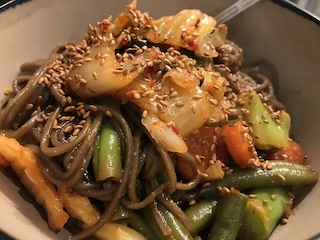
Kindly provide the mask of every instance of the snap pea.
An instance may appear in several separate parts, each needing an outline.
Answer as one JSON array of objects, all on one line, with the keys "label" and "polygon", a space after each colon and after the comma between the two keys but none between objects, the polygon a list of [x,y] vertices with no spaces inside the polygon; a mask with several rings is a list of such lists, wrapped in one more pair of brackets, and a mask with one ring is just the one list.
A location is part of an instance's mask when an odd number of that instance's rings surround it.
[{"label": "snap pea", "polygon": [[239,95],[239,99],[244,103],[241,107],[248,110],[248,114],[245,114],[244,119],[249,122],[253,122],[251,126],[252,130],[251,134],[253,138],[254,144],[258,149],[269,149],[273,147],[281,148],[287,146],[289,137],[289,133],[291,122],[290,116],[287,112],[283,111],[279,112],[279,117],[277,123],[274,119],[271,114],[264,105],[261,100],[258,94],[253,91],[248,92],[243,92]]},{"label": "snap pea", "polygon": [[291,212],[292,208],[292,201],[289,195],[288,190],[283,187],[269,187],[267,188],[251,189],[250,194],[255,194],[255,198],[249,198],[246,207],[241,227],[239,231],[237,239],[242,240],[264,240],[268,238],[275,227],[281,218],[281,217],[286,216]]},{"label": "snap pea", "polygon": [[111,178],[115,180],[119,180],[122,175],[122,167],[120,142],[120,138],[117,132],[109,121],[105,121],[100,128],[100,133],[96,139],[96,141],[94,145],[94,149],[92,162],[93,166],[93,170],[96,180],[102,181],[108,178]]},{"label": "snap pea", "polygon": [[276,186],[288,186],[297,187],[310,184],[317,182],[319,177],[317,172],[315,172],[310,166],[287,162],[279,160],[268,161],[274,166],[271,170],[258,168],[254,169],[248,168],[236,170],[231,174],[226,176],[221,180],[212,182],[209,186],[200,190],[199,195],[201,197],[206,197],[213,196],[217,195],[218,191],[217,187],[233,187],[241,191],[246,189],[253,188]]},{"label": "snap pea", "polygon": [[209,233],[208,240],[236,240],[242,221],[248,198],[247,195],[240,193],[229,193],[223,195],[220,200],[218,204],[216,216],[215,220],[211,229]]},{"label": "snap pea", "polygon": [[184,211],[186,216],[189,218],[192,224],[190,229],[189,230],[193,235],[197,234],[199,232],[209,224],[212,222],[215,216],[217,205],[217,200],[209,199],[202,199],[204,200],[200,200],[195,204],[191,206]]}]

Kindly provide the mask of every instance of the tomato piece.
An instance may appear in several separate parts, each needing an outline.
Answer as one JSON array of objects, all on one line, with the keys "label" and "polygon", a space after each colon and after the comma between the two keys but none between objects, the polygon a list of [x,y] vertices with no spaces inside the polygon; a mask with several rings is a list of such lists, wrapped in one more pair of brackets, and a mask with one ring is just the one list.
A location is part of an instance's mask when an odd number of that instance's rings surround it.
[{"label": "tomato piece", "polygon": [[301,145],[296,142],[292,140],[290,140],[287,146],[283,148],[273,148],[267,151],[266,156],[267,159],[272,160],[284,160],[290,162],[302,164],[306,164],[306,159],[305,154]]},{"label": "tomato piece", "polygon": [[[209,181],[214,180],[216,175],[222,175],[220,164],[212,164],[212,159],[219,160],[225,164],[227,164],[230,156],[228,152],[227,148],[221,135],[219,128],[207,127],[203,126],[193,133],[184,138],[185,141],[188,148],[188,152],[195,157],[201,158],[200,164],[199,168],[200,172],[204,173],[201,177],[201,182]],[[186,179],[191,180],[193,175],[192,169],[188,163],[184,159],[179,157],[176,165],[178,172],[182,174]]]},{"label": "tomato piece", "polygon": [[246,137],[244,131],[245,127],[244,125],[241,121],[237,121],[237,122],[231,125],[226,125],[222,127],[221,132],[223,136],[228,150],[231,156],[235,163],[241,166],[246,166],[246,167],[250,166],[250,159],[254,158],[254,154],[252,150],[249,149],[253,146],[252,142],[252,138],[248,134]]}]

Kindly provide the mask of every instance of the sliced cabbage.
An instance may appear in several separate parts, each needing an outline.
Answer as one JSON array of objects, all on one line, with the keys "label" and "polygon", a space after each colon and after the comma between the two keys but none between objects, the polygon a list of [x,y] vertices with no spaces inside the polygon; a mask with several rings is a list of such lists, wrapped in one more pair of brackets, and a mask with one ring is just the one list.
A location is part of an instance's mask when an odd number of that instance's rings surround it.
[{"label": "sliced cabbage", "polygon": [[[167,151],[176,152],[181,152],[186,151],[185,144],[183,138],[201,127],[209,118],[219,122],[224,116],[224,108],[228,107],[224,102],[223,96],[225,87],[219,91],[214,88],[216,92],[211,93],[190,81],[190,85],[183,85],[183,88],[175,83],[179,80],[164,76],[162,80],[158,80],[155,84],[147,81],[144,77],[140,76],[132,81],[123,91],[121,95],[124,101],[130,101],[139,106],[141,110],[146,112],[142,118],[142,123],[148,130],[157,143],[164,147]],[[213,78],[214,75],[208,73],[206,85],[213,84],[217,86],[226,84],[222,80],[227,81],[221,77]],[[179,76],[187,81],[189,75],[185,75],[185,78]]]},{"label": "sliced cabbage", "polygon": [[134,62],[142,62],[151,61],[156,58],[158,53],[156,49],[135,56],[133,60],[129,59],[125,61],[123,66],[117,61],[115,54],[115,48],[110,46],[107,44],[102,44],[97,47],[94,46],[90,48],[90,55],[86,58],[91,58],[91,61],[85,62],[79,67],[75,67],[70,74],[71,78],[69,82],[71,89],[78,95],[83,98],[88,98],[98,96],[105,94],[111,94],[125,87],[145,69],[148,65],[135,65]]},{"label": "sliced cabbage", "polygon": [[187,147],[185,142],[181,136],[175,132],[174,128],[169,124],[167,124],[161,120],[155,115],[153,114],[148,114],[141,119],[142,124],[144,125],[154,140],[161,146],[168,151],[181,153],[186,152],[188,148]]}]

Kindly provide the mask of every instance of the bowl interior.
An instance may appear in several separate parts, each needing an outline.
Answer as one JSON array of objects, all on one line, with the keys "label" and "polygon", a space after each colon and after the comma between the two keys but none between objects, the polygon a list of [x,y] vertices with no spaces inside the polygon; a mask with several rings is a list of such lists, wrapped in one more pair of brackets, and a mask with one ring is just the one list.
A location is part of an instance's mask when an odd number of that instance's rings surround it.
[{"label": "bowl interior", "polygon": [[[320,108],[316,105],[320,100],[320,83],[318,79],[320,75],[319,61],[320,49],[318,42],[320,38],[320,24],[307,18],[284,5],[278,3],[284,1],[262,1],[239,15],[227,23],[229,27],[229,39],[234,41],[244,49],[245,64],[252,65],[262,61],[272,63],[266,67],[266,74],[278,77],[274,79],[277,95],[285,104],[292,117],[294,133],[297,140],[301,143],[309,157],[311,166],[320,172],[320,162],[316,160],[320,153],[320,127],[317,120],[320,116]],[[68,42],[80,40],[85,32],[88,23],[94,24],[98,21],[110,15],[115,16],[123,10],[128,1],[83,0],[59,0],[53,1],[35,0],[0,14],[0,68],[1,76],[0,89],[5,89],[15,77],[21,63],[39,58],[46,58],[55,45]],[[56,235],[48,230],[42,209],[34,207],[34,202],[30,196],[26,194],[16,178],[12,181],[8,179],[12,172],[1,169],[0,176],[0,211],[5,218],[0,219],[0,228],[15,238],[20,239],[64,239],[69,235],[65,230]],[[314,209],[314,205],[320,196],[320,187],[318,183],[295,210],[295,214],[291,216],[287,226],[278,228],[273,235],[271,239],[307,239],[318,233],[319,229],[315,223],[320,215],[320,209]],[[213,16],[235,1],[231,0],[199,1],[170,0],[156,1],[139,0],[138,5],[139,9],[150,12],[150,15],[156,18],[165,15],[173,14],[182,9],[189,8],[197,8]]]}]

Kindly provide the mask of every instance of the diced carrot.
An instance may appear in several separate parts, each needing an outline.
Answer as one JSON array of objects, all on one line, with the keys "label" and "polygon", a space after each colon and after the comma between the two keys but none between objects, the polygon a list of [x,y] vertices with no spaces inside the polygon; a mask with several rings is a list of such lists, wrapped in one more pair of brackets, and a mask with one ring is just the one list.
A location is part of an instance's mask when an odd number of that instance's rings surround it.
[{"label": "diced carrot", "polygon": [[231,125],[226,125],[222,127],[221,132],[224,138],[226,145],[231,156],[235,163],[241,166],[249,166],[250,161],[249,160],[253,158],[254,158],[254,156],[253,151],[250,150],[250,146],[252,146],[252,142],[249,135],[246,136],[243,131],[244,127],[243,123],[241,121],[237,121],[237,122]]},{"label": "diced carrot", "polygon": [[301,145],[296,142],[292,140],[290,140],[287,146],[283,148],[273,148],[267,151],[266,158],[270,160],[284,160],[290,162],[302,164],[306,164],[306,159],[305,154]]}]

